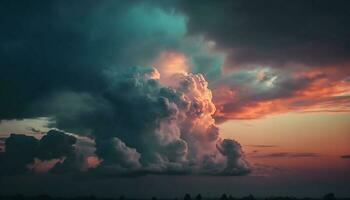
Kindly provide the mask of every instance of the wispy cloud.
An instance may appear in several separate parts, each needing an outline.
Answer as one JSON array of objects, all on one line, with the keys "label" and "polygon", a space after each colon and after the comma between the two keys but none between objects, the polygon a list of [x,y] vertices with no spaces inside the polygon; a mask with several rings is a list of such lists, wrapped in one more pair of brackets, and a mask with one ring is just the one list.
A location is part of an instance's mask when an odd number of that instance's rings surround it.
[{"label": "wispy cloud", "polygon": [[246,145],[250,147],[263,148],[270,148],[277,147],[277,145],[268,145],[259,144],[255,145]]},{"label": "wispy cloud", "polygon": [[303,68],[296,70],[285,71],[271,67],[262,68],[257,67],[252,70],[238,70],[227,73],[223,79],[216,84],[213,91],[214,101],[217,107],[215,115],[220,122],[229,119],[253,119],[263,117],[267,115],[284,113],[293,111],[294,112],[350,112],[350,98],[349,94],[350,88],[350,83],[345,80],[348,75],[331,67],[327,68],[317,68],[311,69]]},{"label": "wispy cloud", "polygon": [[35,134],[44,134],[44,131],[42,131],[39,129],[37,129],[33,127],[28,127],[27,129],[31,132]]},{"label": "wispy cloud", "polygon": [[320,155],[321,154],[310,152],[277,152],[273,153],[259,155],[254,156],[256,157],[263,158],[291,158],[308,157],[319,157]]}]

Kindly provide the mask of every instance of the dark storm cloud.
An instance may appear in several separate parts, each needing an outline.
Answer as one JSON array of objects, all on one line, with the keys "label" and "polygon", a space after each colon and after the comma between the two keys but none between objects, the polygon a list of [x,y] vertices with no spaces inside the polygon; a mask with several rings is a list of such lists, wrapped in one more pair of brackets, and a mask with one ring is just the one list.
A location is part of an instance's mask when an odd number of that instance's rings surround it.
[{"label": "dark storm cloud", "polygon": [[[50,111],[33,104],[56,93],[55,92],[64,90],[97,92],[105,83],[101,76],[104,70],[117,67],[120,71],[127,67],[147,63],[163,48],[176,46],[178,36],[183,35],[186,30],[182,18],[175,15],[168,15],[157,7],[152,7],[148,4],[135,1],[130,2],[122,1],[105,1],[101,2],[89,1],[61,2],[57,1],[31,2],[3,1],[0,7],[2,30],[0,34],[0,64],[1,68],[0,79],[0,108],[1,112],[0,119],[26,118],[51,114]],[[155,41],[154,35],[158,35]]]},{"label": "dark storm cloud", "polygon": [[[75,170],[89,160],[102,171],[128,172],[135,169],[152,173],[200,173],[206,156],[210,155],[210,166],[215,168],[206,167],[205,173],[215,174],[220,170],[226,169],[228,175],[235,175],[242,171],[246,172],[248,168],[242,154],[231,157],[231,153],[241,152],[240,145],[230,145],[219,152],[215,144],[220,142],[219,129],[215,126],[213,116],[215,107],[211,100],[211,91],[207,88],[208,84],[201,74],[181,74],[173,81],[176,85],[163,85],[152,73],[158,73],[155,69],[143,67],[132,67],[150,65],[163,50],[185,52],[190,71],[199,72],[212,65],[216,68],[209,73],[203,72],[209,78],[220,73],[222,56],[210,50],[210,45],[200,37],[187,36],[186,17],[172,8],[176,4],[135,1],[130,2],[122,1],[80,1],[70,2],[46,1],[42,3],[30,2],[19,4],[13,1],[1,2],[1,17],[6,31],[0,33],[1,51],[0,95],[5,98],[0,99],[1,119],[12,119],[38,117],[48,117],[50,121],[49,126],[81,135],[88,135],[96,144],[96,154],[90,158],[73,153],[73,149],[84,148],[79,144],[72,146],[76,141],[57,136],[45,135],[39,142],[38,148],[40,153],[35,152],[35,158],[47,160],[65,155],[64,161],[56,164],[50,171],[60,173]],[[36,162],[28,159],[25,164]],[[229,165],[224,165],[227,158]]]},{"label": "dark storm cloud", "polygon": [[[323,64],[339,62],[348,57],[349,29],[346,23],[349,17],[347,13],[348,4],[345,0],[330,4],[323,1],[296,1],[285,3],[277,1],[269,1],[249,3],[244,1],[183,1],[182,3],[157,1],[144,2],[140,1],[102,1],[97,3],[92,1],[59,2],[55,1],[15,3],[17,1],[2,1],[1,6],[1,20],[4,31],[0,32],[0,63],[1,67],[0,80],[1,110],[0,119],[27,118],[41,116],[52,116],[55,109],[45,105],[63,91],[67,94],[64,98],[71,102],[72,109],[77,109],[73,101],[89,101],[89,95],[93,95],[108,85],[104,75],[110,71],[123,71],[131,66],[150,64],[161,51],[170,49],[186,53],[191,71],[204,74],[212,87],[228,85],[234,90],[251,80],[243,74],[219,78],[224,61],[225,53],[237,63],[255,63],[260,65],[272,63],[299,62],[307,64]],[[226,113],[239,112],[245,101],[248,106],[253,106],[259,102],[290,96],[314,80],[309,78],[291,79],[288,71],[281,71],[276,83],[278,87],[268,91],[260,88],[248,88],[248,92],[239,97],[241,101],[220,105]],[[215,43],[226,52],[222,54],[207,49]],[[196,36],[203,35],[214,41],[213,43]],[[83,96],[77,97],[73,92],[86,92]],[[267,77],[261,82],[268,82],[271,77]],[[224,119],[233,117],[217,116]]]},{"label": "dark storm cloud", "polygon": [[11,136],[6,139],[5,146],[6,150],[0,154],[1,167],[0,168],[1,174],[10,174],[23,173],[27,171],[26,165],[33,162],[36,151],[38,141],[35,137],[30,136],[15,134],[11,134]]},{"label": "dark storm cloud", "polygon": [[103,159],[104,164],[110,164],[117,163],[121,166],[119,167],[132,168],[137,168],[141,165],[139,161],[140,157],[140,153],[137,152],[136,149],[131,148],[126,146],[124,142],[117,138],[113,138],[112,140],[99,141],[97,144],[97,149],[96,154],[102,159]]},{"label": "dark storm cloud", "polygon": [[[86,52],[82,53],[82,50],[87,47],[87,39],[78,28],[69,27],[75,23],[83,25],[86,19],[83,12],[84,8],[82,8],[80,21],[69,16],[73,12],[68,9],[62,13],[58,11],[62,8],[55,8],[56,3],[49,1],[33,3],[27,2],[17,4],[15,1],[3,1],[1,8],[2,23],[6,31],[2,31],[0,36],[1,40],[1,67],[2,71],[1,75],[1,96],[7,98],[2,98],[1,103],[1,118],[6,119],[28,117],[39,115],[41,111],[35,109],[31,111],[29,107],[32,102],[49,94],[55,89],[63,88],[68,86],[75,89],[82,89],[87,78],[91,78],[92,82],[97,83],[96,76],[92,76],[94,71],[90,64],[91,61],[78,61]],[[95,86],[90,83],[89,88]],[[85,68],[90,70],[81,70]]]},{"label": "dark storm cloud", "polygon": [[55,130],[51,130],[48,132],[41,138],[39,143],[37,147],[37,155],[36,153],[37,158],[41,159],[42,160],[49,160],[55,158],[59,158],[65,156],[69,156],[73,154],[74,154],[74,148],[73,146],[76,142],[76,138]]},{"label": "dark storm cloud", "polygon": [[[28,151],[30,160],[25,160],[20,166],[25,169],[30,165],[38,168],[51,159],[61,159],[49,171],[55,173],[70,173],[86,171],[90,169],[100,175],[116,175],[120,176],[146,174],[197,174],[220,175],[243,175],[250,172],[249,168],[240,145],[234,140],[221,140],[218,129],[212,116],[216,108],[211,100],[211,92],[208,88],[208,84],[201,74],[175,74],[171,79],[172,86],[164,86],[159,81],[159,74],[155,68],[133,67],[123,73],[112,71],[105,75],[105,79],[109,84],[97,94],[82,92],[64,92],[58,93],[42,103],[42,107],[50,109],[54,115],[51,120],[50,126],[90,137],[96,150],[88,155],[83,153],[86,144],[77,142],[77,138],[55,131],[50,131],[39,140],[33,138],[33,151]],[[5,163],[11,163],[13,159],[22,161],[20,156],[15,159],[11,156],[7,156]]]},{"label": "dark storm cloud", "polygon": [[350,49],[350,40],[348,36],[350,33],[350,29],[348,25],[350,18],[348,11],[350,7],[350,3],[345,0],[333,2],[327,1],[307,1],[299,0],[295,1],[283,2],[277,0],[259,1],[214,1],[206,0],[204,1],[182,1],[182,8],[189,18],[189,30],[194,33],[200,33],[217,42],[220,47],[230,50],[231,52],[229,60],[233,64],[259,64],[282,65],[290,63],[300,63],[308,65],[324,65],[344,62],[349,61]]},{"label": "dark storm cloud", "polygon": [[76,140],[74,137],[55,130],[51,130],[39,140],[34,137],[21,134],[11,134],[5,141],[5,151],[0,153],[0,158],[1,164],[0,169],[1,175],[5,175],[20,174],[24,173],[28,171],[28,165],[34,163],[34,159],[37,158],[41,160],[48,160],[61,158],[65,157],[69,157],[74,154],[74,149],[73,145],[75,144]]},{"label": "dark storm cloud", "polygon": [[[230,175],[241,175],[249,172],[249,167],[244,159],[240,145],[232,140],[225,140],[219,152],[215,144],[220,144],[219,129],[215,125],[212,116],[215,108],[211,101],[211,94],[202,75],[186,74],[178,74],[174,79],[174,86],[166,87],[160,83],[158,79],[151,75],[156,74],[155,69],[135,67],[122,74],[110,74],[105,77],[109,80],[110,85],[98,95],[94,96],[76,93],[70,93],[78,103],[73,103],[79,105],[79,109],[61,109],[62,115],[58,111],[55,117],[54,126],[70,131],[75,131],[87,134],[96,140],[96,156],[102,161],[94,172],[112,175],[143,174],[147,173],[158,174],[186,174],[190,173],[215,175],[219,174]],[[55,101],[50,107],[57,107]],[[226,165],[222,160],[229,160]]]},{"label": "dark storm cloud", "polygon": [[107,85],[104,75],[110,71],[122,71],[133,66],[144,66],[150,65],[161,51],[170,50],[185,52],[189,57],[188,61],[195,73],[203,73],[208,77],[220,75],[220,67],[223,62],[223,56],[207,50],[205,41],[199,37],[187,38],[186,16],[176,11],[177,2],[151,1],[146,2],[140,1],[85,1],[63,2],[49,0],[44,2],[31,2],[3,1],[0,7],[2,30],[0,36],[0,64],[1,68],[0,79],[0,110],[1,108],[0,119],[17,119],[52,115],[52,109],[40,106],[45,100],[63,91],[97,93]]}]

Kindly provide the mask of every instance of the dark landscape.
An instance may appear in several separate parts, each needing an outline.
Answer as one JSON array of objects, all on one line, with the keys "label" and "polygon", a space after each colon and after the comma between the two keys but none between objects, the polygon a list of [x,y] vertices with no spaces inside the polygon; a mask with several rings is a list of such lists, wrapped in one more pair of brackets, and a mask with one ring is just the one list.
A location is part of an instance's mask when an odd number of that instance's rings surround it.
[{"label": "dark landscape", "polygon": [[219,197],[212,197],[210,198],[204,197],[200,194],[193,196],[189,194],[185,194],[182,198],[174,197],[176,198],[159,198],[155,197],[149,198],[128,198],[125,196],[121,196],[117,198],[99,198],[93,195],[89,196],[82,196],[66,198],[62,197],[52,197],[48,195],[28,196],[18,195],[4,196],[0,195],[0,200],[349,200],[350,198],[337,198],[333,193],[329,193],[320,198],[311,198],[307,197],[301,198],[290,197],[276,196],[261,198],[257,198],[252,195],[241,197],[234,197],[230,195],[224,194]]}]

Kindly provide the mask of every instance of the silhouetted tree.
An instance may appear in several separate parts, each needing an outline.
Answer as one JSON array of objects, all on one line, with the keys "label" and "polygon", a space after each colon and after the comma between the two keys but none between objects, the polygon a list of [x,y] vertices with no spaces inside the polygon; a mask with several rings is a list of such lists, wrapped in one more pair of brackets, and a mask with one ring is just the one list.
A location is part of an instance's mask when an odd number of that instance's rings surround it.
[{"label": "silhouetted tree", "polygon": [[35,198],[38,200],[49,200],[52,198],[48,195],[40,195]]},{"label": "silhouetted tree", "polygon": [[255,200],[255,197],[254,196],[250,194],[250,195],[242,198],[242,200]]},{"label": "silhouetted tree", "polygon": [[220,200],[228,200],[228,198],[226,194],[224,193],[220,198]]},{"label": "silhouetted tree", "polygon": [[20,194],[18,194],[14,196],[11,198],[14,200],[23,200],[24,198],[24,196]]},{"label": "silhouetted tree", "polygon": [[184,199],[185,200],[191,200],[191,198],[190,194],[186,193],[188,194],[185,194]]},{"label": "silhouetted tree", "polygon": [[335,193],[329,193],[325,195],[324,194],[323,200],[336,200],[336,198],[334,194]]},{"label": "silhouetted tree", "polygon": [[[46,195],[31,196],[15,195],[1,195],[0,193],[0,200],[126,200],[126,197],[123,195],[116,199],[110,198],[100,198],[92,195],[90,196],[64,197],[54,197]],[[324,194],[323,198],[297,198],[290,196],[277,196],[267,197],[263,200],[336,200],[336,198],[334,194],[333,193],[329,193],[325,195]],[[235,198],[230,195],[223,194],[220,198],[213,198],[209,200],[253,200],[257,199],[252,195],[250,195],[240,198]],[[201,194],[199,194],[195,196],[194,195],[193,200],[203,200],[203,198]],[[192,198],[190,194],[186,194],[183,199],[184,200],[192,200]],[[148,200],[157,200],[157,197],[152,197],[152,198]],[[175,198],[171,200],[181,200],[181,198]],[[343,199],[339,199],[342,200],[350,200],[350,198],[345,198]],[[140,200],[146,200],[144,199],[137,199]],[[264,199],[260,199],[258,200],[262,200]]]},{"label": "silhouetted tree", "polygon": [[90,195],[88,198],[88,200],[97,200],[97,197],[93,195]]},{"label": "silhouetted tree", "polygon": [[235,198],[233,196],[229,195],[228,199],[231,200],[235,200]]},{"label": "silhouetted tree", "polygon": [[121,195],[119,198],[119,200],[125,200],[126,199],[124,195]]}]

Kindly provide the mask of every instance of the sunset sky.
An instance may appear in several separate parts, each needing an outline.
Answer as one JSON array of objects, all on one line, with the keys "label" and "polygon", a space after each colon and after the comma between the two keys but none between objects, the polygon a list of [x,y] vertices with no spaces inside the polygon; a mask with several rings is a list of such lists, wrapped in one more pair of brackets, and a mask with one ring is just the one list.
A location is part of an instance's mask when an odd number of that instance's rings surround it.
[{"label": "sunset sky", "polygon": [[258,196],[285,195],[319,197],[330,191],[341,197],[350,197],[350,171],[350,1],[301,0],[291,1],[268,0],[264,1],[205,1],[162,0],[146,1],[4,1],[0,2],[0,159],[0,194],[47,194],[64,196],[91,195],[115,197],[123,194],[132,197],[181,197],[185,193],[215,196],[225,193],[240,196],[251,194]]}]

